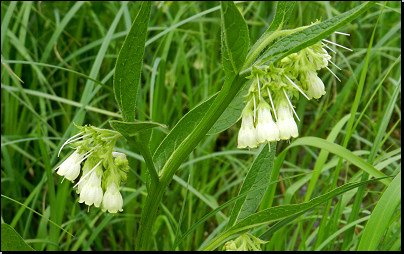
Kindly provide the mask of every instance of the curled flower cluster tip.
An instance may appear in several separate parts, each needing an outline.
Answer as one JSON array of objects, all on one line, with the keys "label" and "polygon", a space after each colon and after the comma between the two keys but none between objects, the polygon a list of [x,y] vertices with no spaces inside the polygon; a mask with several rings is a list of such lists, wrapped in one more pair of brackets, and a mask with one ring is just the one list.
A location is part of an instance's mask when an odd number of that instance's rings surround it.
[{"label": "curled flower cluster tip", "polygon": [[264,241],[248,233],[244,233],[234,240],[229,241],[225,243],[222,250],[229,251],[261,251],[261,244],[265,244],[269,242],[268,241]]},{"label": "curled flower cluster tip", "polygon": [[[251,75],[246,78],[253,79],[247,94],[247,102],[241,114],[241,127],[238,136],[238,148],[256,148],[261,144],[299,137],[298,128],[293,115],[300,121],[291,102],[292,97],[298,98],[301,93],[307,100],[317,99],[326,94],[324,83],[317,75],[318,70],[325,68],[340,81],[338,77],[327,67],[329,62],[339,69],[341,69],[331,61],[331,57],[324,47],[335,52],[323,42],[331,43],[349,50],[350,49],[324,39],[311,46],[305,48],[296,53],[293,53],[281,59],[277,60],[277,68],[271,61],[270,66],[265,65],[259,66],[252,66]],[[337,34],[350,35],[345,33],[336,32]]]},{"label": "curled flower cluster tip", "polygon": [[[128,161],[125,154],[113,151],[113,148],[116,141],[123,136],[115,131],[97,128],[93,126],[78,127],[81,131],[76,135],[67,140],[60,149],[59,154],[65,145],[70,144],[74,146],[76,150],[61,164],[56,169],[57,173],[70,181],[74,182],[82,170],[82,175],[77,183],[74,187],[78,186],[76,192],[80,195],[79,199],[79,203],[84,203],[90,207],[92,205],[99,208],[102,202],[102,210],[111,213],[115,213],[123,211],[123,199],[119,189],[120,183],[127,180],[127,173],[129,170]],[[84,162],[83,168],[80,165]]]}]

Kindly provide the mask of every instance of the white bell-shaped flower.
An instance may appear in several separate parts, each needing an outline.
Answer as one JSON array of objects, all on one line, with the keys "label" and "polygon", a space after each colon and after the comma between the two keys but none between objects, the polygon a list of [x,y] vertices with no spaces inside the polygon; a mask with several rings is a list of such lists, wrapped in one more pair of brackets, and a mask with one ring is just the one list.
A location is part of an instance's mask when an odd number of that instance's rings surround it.
[{"label": "white bell-shaped flower", "polygon": [[243,114],[242,121],[238,136],[238,148],[244,148],[246,147],[255,148],[258,146],[256,129],[255,130],[253,119],[253,115],[250,113]]},{"label": "white bell-shaped flower", "polygon": [[272,118],[269,104],[267,103],[263,100],[262,99],[258,107],[258,122],[256,127],[257,133],[257,140],[259,143],[263,143],[277,141],[279,140],[279,130]]},{"label": "white bell-shaped flower", "polygon": [[312,98],[318,99],[323,95],[326,93],[324,84],[321,79],[317,76],[316,72],[312,71],[308,71],[306,77],[306,81],[304,82],[307,82],[308,86],[307,96],[311,99]]},{"label": "white bell-shaped flower", "polygon": [[286,140],[290,138],[290,137],[294,137],[294,138],[298,137],[298,130],[296,122],[294,120],[293,115],[290,109],[288,104],[286,104],[286,107],[281,103],[280,102],[277,108],[277,112],[278,120],[276,124],[278,126],[279,130],[279,134],[280,139]]},{"label": "white bell-shaped flower", "polygon": [[122,210],[123,203],[123,199],[114,181],[112,181],[107,187],[107,189],[104,195],[102,203],[103,205],[103,209],[102,209],[104,212],[108,210],[109,213],[117,213],[117,211],[123,212],[123,208]]},{"label": "white bell-shaped flower", "polygon": [[97,174],[97,169],[91,173],[87,182],[81,190],[80,192],[80,196],[79,203],[81,203],[85,202],[85,204],[91,206],[93,203],[95,207],[99,207],[102,201],[103,195],[103,193],[101,185],[102,172],[102,170],[98,177]]},{"label": "white bell-shaped flower", "polygon": [[78,176],[80,172],[80,163],[79,163],[83,156],[79,154],[77,150],[71,154],[59,167],[56,173],[62,176],[71,181],[74,181]]},{"label": "white bell-shaped flower", "polygon": [[[76,191],[77,194],[81,194],[80,193],[83,188],[87,183],[90,177],[91,176],[87,176],[85,175],[87,175],[90,170],[89,162],[87,161],[86,161],[83,167],[83,173],[79,181],[78,188]],[[86,177],[84,179],[84,176],[86,176]]]}]

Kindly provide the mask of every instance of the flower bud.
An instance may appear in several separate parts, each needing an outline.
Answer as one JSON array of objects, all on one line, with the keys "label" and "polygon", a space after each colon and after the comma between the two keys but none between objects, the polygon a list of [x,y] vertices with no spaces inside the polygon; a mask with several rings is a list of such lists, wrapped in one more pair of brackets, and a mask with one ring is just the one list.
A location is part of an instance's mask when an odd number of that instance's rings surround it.
[{"label": "flower bud", "polygon": [[226,242],[222,249],[222,251],[236,251],[237,249],[236,243],[233,241],[230,241]]},{"label": "flower bud", "polygon": [[114,181],[112,181],[107,187],[107,189],[104,195],[102,203],[103,205],[103,209],[102,209],[104,212],[108,210],[109,213],[117,213],[117,211],[123,212],[123,208],[122,210],[123,203],[123,199]]},{"label": "flower bud", "polygon": [[313,46],[308,48],[308,56],[307,56],[309,61],[313,66],[315,70],[320,70],[321,68],[325,68],[328,64],[328,60],[332,59],[331,58],[331,56],[322,48],[317,45],[313,45]]},{"label": "flower bud", "polygon": [[308,80],[304,81],[308,83],[308,88],[307,95],[310,99],[313,98],[318,99],[327,92],[325,92],[325,87],[321,79],[317,76],[316,72],[310,71],[306,74],[307,79]]}]

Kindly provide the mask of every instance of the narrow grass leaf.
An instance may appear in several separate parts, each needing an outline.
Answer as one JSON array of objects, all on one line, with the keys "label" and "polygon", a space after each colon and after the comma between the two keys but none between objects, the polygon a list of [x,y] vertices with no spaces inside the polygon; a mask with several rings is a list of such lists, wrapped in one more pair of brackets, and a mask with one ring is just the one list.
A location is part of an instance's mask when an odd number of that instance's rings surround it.
[{"label": "narrow grass leaf", "polygon": [[[192,225],[192,227],[184,233],[182,237],[176,242],[172,248],[176,248],[182,241],[200,225],[205,222],[210,218],[234,202],[246,196],[263,188],[265,188],[275,183],[289,179],[295,178],[308,174],[306,173],[302,174],[300,174],[293,176],[284,178],[280,180],[273,181],[247,191],[231,199],[215,209],[201,218],[199,221]],[[192,192],[192,187],[190,189]]]},{"label": "narrow grass leaf", "polygon": [[56,42],[60,35],[64,30],[67,25],[79,9],[80,9],[82,5],[86,3],[87,2],[83,2],[79,1],[80,2],[76,2],[73,6],[69,8],[69,10],[64,17],[60,23],[56,28],[48,42],[44,51],[41,55],[40,63],[44,63],[48,61],[47,60],[54,46],[55,41]]},{"label": "narrow grass leaf", "polygon": [[49,219],[45,217],[41,214],[27,206],[26,205],[19,202],[13,199],[2,194],[1,195],[1,196],[10,200],[26,208],[27,209],[28,209],[37,214],[43,218],[47,220],[53,224],[57,227],[61,229],[71,236],[74,237],[73,235],[61,227],[51,220],[49,220]]},{"label": "narrow grass leaf", "polygon": [[18,2],[16,1],[12,1],[14,2],[10,2],[10,4],[8,7],[3,19],[2,18],[1,25],[1,51],[3,50],[3,46],[5,38],[6,32],[7,32],[10,21],[15,8]]},{"label": "narrow grass leaf", "polygon": [[331,235],[326,239],[322,242],[320,246],[316,248],[316,251],[320,251],[328,244],[334,244],[334,239],[338,236],[339,236],[344,232],[353,227],[358,225],[363,222],[369,220],[370,216],[365,216],[367,217],[361,218],[359,219],[350,223],[349,223],[341,228]]},{"label": "narrow grass leaf", "polygon": [[[289,149],[295,146],[304,145],[316,147],[322,149],[324,149],[345,159],[358,167],[362,170],[368,173],[374,177],[382,178],[387,176],[376,169],[371,165],[348,150],[339,145],[320,138],[314,137],[302,137],[295,141],[284,150],[284,152]],[[379,181],[387,185],[391,184],[391,179],[385,178]]]},{"label": "narrow grass leaf", "polygon": [[380,198],[371,214],[369,221],[367,222],[361,239],[358,247],[358,251],[376,251],[383,236],[386,230],[389,225],[389,221],[393,215],[396,209],[397,205],[399,205],[401,201],[401,171],[399,173],[388,187]]},{"label": "narrow grass leaf", "polygon": [[162,174],[161,169],[162,167],[168,159],[184,140],[195,128],[199,123],[209,108],[212,104],[216,97],[216,94],[211,97],[191,110],[186,115],[182,117],[170,132],[161,143],[155,152],[153,156],[153,160],[160,175]]}]

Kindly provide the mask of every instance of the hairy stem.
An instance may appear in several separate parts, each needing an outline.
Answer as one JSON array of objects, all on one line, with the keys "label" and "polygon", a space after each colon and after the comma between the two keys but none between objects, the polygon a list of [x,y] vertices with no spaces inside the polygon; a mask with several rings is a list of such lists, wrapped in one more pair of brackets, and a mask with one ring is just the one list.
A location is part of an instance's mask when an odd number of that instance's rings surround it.
[{"label": "hairy stem", "polygon": [[231,84],[225,85],[219,93],[217,97],[199,124],[188,136],[174,152],[166,162],[161,171],[163,172],[159,183],[156,189],[151,191],[148,196],[146,202],[142,215],[136,243],[136,250],[149,250],[149,244],[152,238],[152,229],[155,219],[157,210],[167,187],[170,183],[176,171],[179,167],[200,141],[206,134],[224,111],[236,95],[245,81],[246,83],[245,75],[241,76],[237,75]]},{"label": "hairy stem", "polygon": [[[137,147],[141,153],[144,159],[151,178],[151,184],[150,189],[156,189],[159,183],[159,178],[151,155],[150,150],[143,142],[138,142],[138,146]],[[149,192],[151,191],[149,190],[148,190]]]}]

